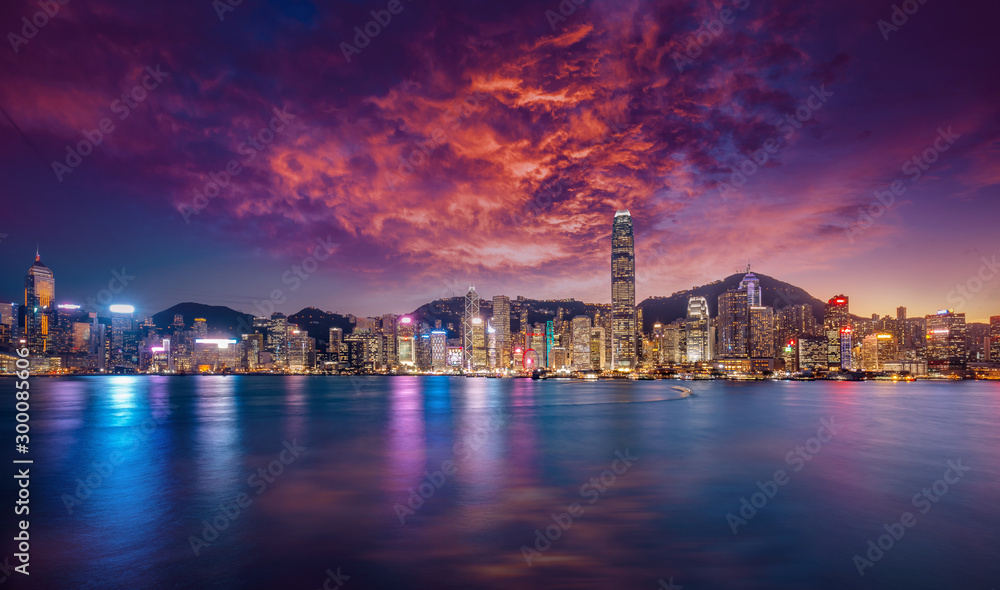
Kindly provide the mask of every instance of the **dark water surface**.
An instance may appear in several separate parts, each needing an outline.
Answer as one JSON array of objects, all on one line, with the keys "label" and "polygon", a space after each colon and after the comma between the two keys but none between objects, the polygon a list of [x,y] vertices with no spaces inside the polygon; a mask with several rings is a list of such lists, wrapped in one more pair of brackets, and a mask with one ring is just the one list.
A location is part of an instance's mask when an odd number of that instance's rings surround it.
[{"label": "dark water surface", "polygon": [[[688,589],[1000,588],[1000,385],[988,383],[687,382],[697,395],[677,400],[676,381],[598,382],[406,377],[125,377],[32,378],[31,585],[20,575],[2,587],[123,589],[142,588],[321,588],[339,569],[344,588],[609,588],[659,589],[661,579]],[[902,536],[860,575],[854,559],[887,533],[884,524]],[[14,489],[5,475],[4,501],[13,504]],[[13,437],[13,418],[4,411],[2,429]],[[936,501],[913,497],[926,488]],[[12,393],[13,380],[2,380],[0,386]],[[949,461],[969,470],[947,471]],[[819,428],[831,420],[835,435]]]}]

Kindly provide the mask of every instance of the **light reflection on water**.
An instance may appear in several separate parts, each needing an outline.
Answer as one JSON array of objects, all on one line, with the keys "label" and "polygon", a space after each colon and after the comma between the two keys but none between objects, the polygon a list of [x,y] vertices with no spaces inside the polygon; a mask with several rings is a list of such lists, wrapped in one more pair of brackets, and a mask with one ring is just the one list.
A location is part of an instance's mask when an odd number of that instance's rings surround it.
[{"label": "light reflection on water", "polygon": [[[1000,457],[1000,386],[988,383],[687,383],[697,396],[677,401],[676,382],[599,382],[400,377],[366,380],[363,396],[346,377],[125,377],[38,379],[32,385],[33,494],[32,498],[33,580],[40,587],[104,588],[321,588],[328,568],[350,574],[349,588],[656,588],[660,577],[691,588],[993,588],[1000,582],[995,553],[1000,544]],[[904,511],[915,511],[911,497],[941,477],[947,461],[960,458],[972,468],[862,579],[851,560]],[[778,469],[790,470],[790,481],[734,536],[725,518]],[[573,501],[586,511],[528,568],[520,550]],[[253,500],[196,559],[188,541],[241,492]],[[785,455],[815,436],[822,418],[834,419],[840,431],[796,473]],[[627,449],[639,459],[591,504],[580,490]],[[448,460],[456,466],[402,525],[393,506],[405,503]],[[248,477],[275,463],[292,440],[307,448],[262,490],[249,484]],[[67,514],[64,497],[114,455],[119,463]],[[2,428],[14,429],[11,415]]]}]

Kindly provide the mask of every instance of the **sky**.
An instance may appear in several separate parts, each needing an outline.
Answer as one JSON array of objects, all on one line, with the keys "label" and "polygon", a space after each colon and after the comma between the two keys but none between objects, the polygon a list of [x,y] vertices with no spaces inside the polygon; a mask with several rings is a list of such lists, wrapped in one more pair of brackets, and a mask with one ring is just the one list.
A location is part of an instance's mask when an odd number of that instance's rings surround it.
[{"label": "sky", "polygon": [[856,314],[891,313],[904,304],[912,317],[951,307],[978,322],[1000,314],[1000,41],[995,32],[1000,6],[990,1],[633,1],[623,0],[508,1],[240,2],[68,2],[48,17],[34,1],[9,0],[0,7],[0,206],[0,299],[18,300],[36,249],[55,274],[58,302],[131,303],[142,313],[154,313],[184,300],[223,305],[254,313],[295,312],[306,306],[359,315],[409,312],[428,300],[462,294],[474,283],[479,293],[610,302],[610,231],[615,210],[630,209],[635,223],[638,301],[713,281],[747,268],[800,286],[821,299],[847,293]]}]

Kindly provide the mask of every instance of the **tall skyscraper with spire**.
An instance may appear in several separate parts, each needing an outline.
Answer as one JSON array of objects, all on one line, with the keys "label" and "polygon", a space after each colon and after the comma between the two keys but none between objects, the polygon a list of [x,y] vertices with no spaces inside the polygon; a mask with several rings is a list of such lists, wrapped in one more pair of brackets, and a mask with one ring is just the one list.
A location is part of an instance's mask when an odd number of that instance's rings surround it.
[{"label": "tall skyscraper with spire", "polygon": [[688,311],[685,323],[687,360],[692,363],[710,361],[713,357],[714,343],[710,337],[711,321],[706,297],[693,296],[688,299]]},{"label": "tall skyscraper with spire", "polygon": [[480,315],[480,298],[473,285],[465,296],[465,311],[462,324],[463,348],[463,366],[467,371],[475,368],[476,352],[476,346],[483,346],[482,342],[477,342],[481,337],[477,338],[479,329],[481,329],[482,319]]},{"label": "tall skyscraper with spire", "polygon": [[49,318],[50,312],[54,307],[54,274],[47,266],[40,261],[40,252],[36,249],[35,263],[30,267],[25,279],[24,324],[24,334],[28,347],[32,354],[42,354],[46,352],[49,329]]},{"label": "tall skyscraper with spire", "polygon": [[748,263],[746,274],[741,281],[739,288],[747,291],[748,307],[758,307],[762,306],[762,292],[760,287],[759,280],[751,271]]},{"label": "tall skyscraper with spire", "polygon": [[637,355],[637,327],[635,303],[635,264],[633,222],[629,210],[618,210],[613,220],[611,261],[612,273],[612,351],[613,367],[617,369],[631,369],[635,367]]}]

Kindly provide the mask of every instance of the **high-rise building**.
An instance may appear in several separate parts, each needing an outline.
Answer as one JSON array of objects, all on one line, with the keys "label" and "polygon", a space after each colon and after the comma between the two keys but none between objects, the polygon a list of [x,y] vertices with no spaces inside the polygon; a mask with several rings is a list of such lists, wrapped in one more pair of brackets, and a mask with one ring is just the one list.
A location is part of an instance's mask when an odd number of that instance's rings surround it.
[{"label": "high-rise building", "polygon": [[443,330],[435,330],[430,333],[431,339],[431,347],[432,367],[436,370],[443,370],[447,365],[447,332]]},{"label": "high-rise building", "polygon": [[339,368],[340,358],[343,341],[343,332],[342,328],[336,327],[330,327],[329,331],[327,352],[329,361],[335,364],[335,368]]},{"label": "high-rise building", "polygon": [[603,371],[606,367],[605,346],[605,330],[601,327],[593,327],[591,331],[591,346],[590,351],[591,365],[593,370]]},{"label": "high-rise building", "polygon": [[862,344],[862,361],[861,366],[864,371],[878,372],[883,370],[885,363],[896,359],[897,351],[895,335],[887,333],[881,333],[877,334],[871,334],[865,337]]},{"label": "high-rise building", "polygon": [[492,312],[493,320],[493,326],[496,331],[496,351],[497,365],[504,368],[509,368],[511,359],[511,302],[509,297],[504,295],[497,295],[493,297],[493,308]]},{"label": "high-rise building", "polygon": [[839,354],[840,362],[839,368],[845,370],[854,370],[853,355],[853,329],[849,326],[845,326],[839,329],[839,336],[840,350]]},{"label": "high-rise building", "polygon": [[476,370],[482,370],[488,368],[488,355],[486,339],[486,330],[487,326],[481,317],[472,317],[471,324],[472,322],[472,364],[471,369]]},{"label": "high-rise building", "polygon": [[992,362],[1000,362],[1000,316],[992,316],[990,319],[990,358]]},{"label": "high-rise building", "polygon": [[135,340],[134,329],[134,308],[129,305],[111,305],[110,309],[111,315],[111,344],[110,359],[113,369],[119,371],[136,368],[138,351],[137,346],[132,347]]},{"label": "high-rise building", "polygon": [[719,320],[720,357],[725,358],[748,358],[748,316],[747,291],[742,289],[729,289],[718,297]]},{"label": "high-rise building", "polygon": [[687,358],[687,350],[684,325],[680,320],[662,327],[663,333],[661,340],[662,344],[661,349],[662,362],[666,364],[679,364],[685,362]]},{"label": "high-rise building", "polygon": [[815,336],[800,336],[789,340],[795,344],[793,345],[798,347],[798,365],[799,369],[804,370],[826,369],[828,366],[828,352],[827,341],[825,337]]},{"label": "high-rise building", "polygon": [[751,306],[748,311],[749,333],[749,357],[754,358],[773,358],[775,354],[774,346],[775,340],[775,325],[773,308],[764,306]]},{"label": "high-rise building", "polygon": [[741,281],[739,289],[747,291],[748,307],[758,307],[762,306],[762,292],[760,287],[759,280],[750,270],[748,265],[746,274]]},{"label": "high-rise building", "polygon": [[593,369],[592,355],[591,350],[592,331],[591,318],[585,315],[580,315],[573,318],[572,323],[572,369],[578,371],[587,371]]},{"label": "high-rise building", "polygon": [[[844,295],[837,295],[829,300],[825,307],[824,316],[824,332],[827,338],[828,350],[828,368],[836,369],[849,367],[850,359],[845,357],[844,352],[842,329],[850,326],[849,338],[853,336],[853,325],[849,311],[849,298]],[[847,349],[849,358],[850,346]]]},{"label": "high-rise building", "polygon": [[463,346],[464,351],[463,356],[463,367],[468,370],[472,370],[474,363],[475,333],[474,326],[483,324],[480,315],[480,298],[474,286],[470,286],[469,290],[465,297],[465,312],[463,316],[462,328]]},{"label": "high-rise building", "polygon": [[417,356],[414,325],[413,320],[410,316],[402,316],[397,319],[396,326],[395,349],[397,358],[393,360],[391,364],[397,364],[405,366],[413,366],[416,364]]},{"label": "high-rise building", "polygon": [[935,314],[926,316],[927,359],[929,368],[940,371],[964,369],[967,361],[966,320],[964,313],[956,313],[951,310],[941,310]]},{"label": "high-rise building", "polygon": [[261,353],[265,351],[264,334],[242,334],[242,341],[243,345],[241,353],[241,358],[243,366],[246,370],[254,371],[259,367],[260,363]]},{"label": "high-rise building", "polygon": [[615,369],[629,370],[635,367],[638,347],[637,335],[638,331],[635,304],[635,261],[633,223],[629,210],[618,210],[613,220],[611,261],[612,279],[612,361]]},{"label": "high-rise building", "polygon": [[706,297],[695,296],[689,298],[688,303],[687,317],[685,325],[686,339],[686,350],[687,362],[693,363],[710,361],[713,357],[713,348],[710,338],[711,321]]},{"label": "high-rise building", "polygon": [[799,304],[786,307],[776,313],[776,330],[778,342],[786,342],[797,336],[813,336],[818,334],[815,316],[811,306],[807,304]]},{"label": "high-rise building", "polygon": [[25,279],[24,306],[24,329],[23,334],[28,348],[31,354],[41,355],[47,352],[48,344],[50,311],[54,308],[54,273],[40,261],[40,254],[36,251],[35,263],[30,267]]},{"label": "high-rise building", "polygon": [[4,350],[10,348],[16,348],[17,341],[20,336],[19,323],[19,306],[15,303],[0,303],[0,350]]},{"label": "high-rise building", "polygon": [[839,295],[830,299],[826,305],[824,317],[824,330],[837,329],[852,325],[849,310],[849,298],[844,295]]},{"label": "high-rise building", "polygon": [[268,350],[274,357],[275,364],[279,366],[286,366],[288,362],[288,323],[287,318],[283,313],[277,312],[271,315],[267,333],[267,346]]}]

